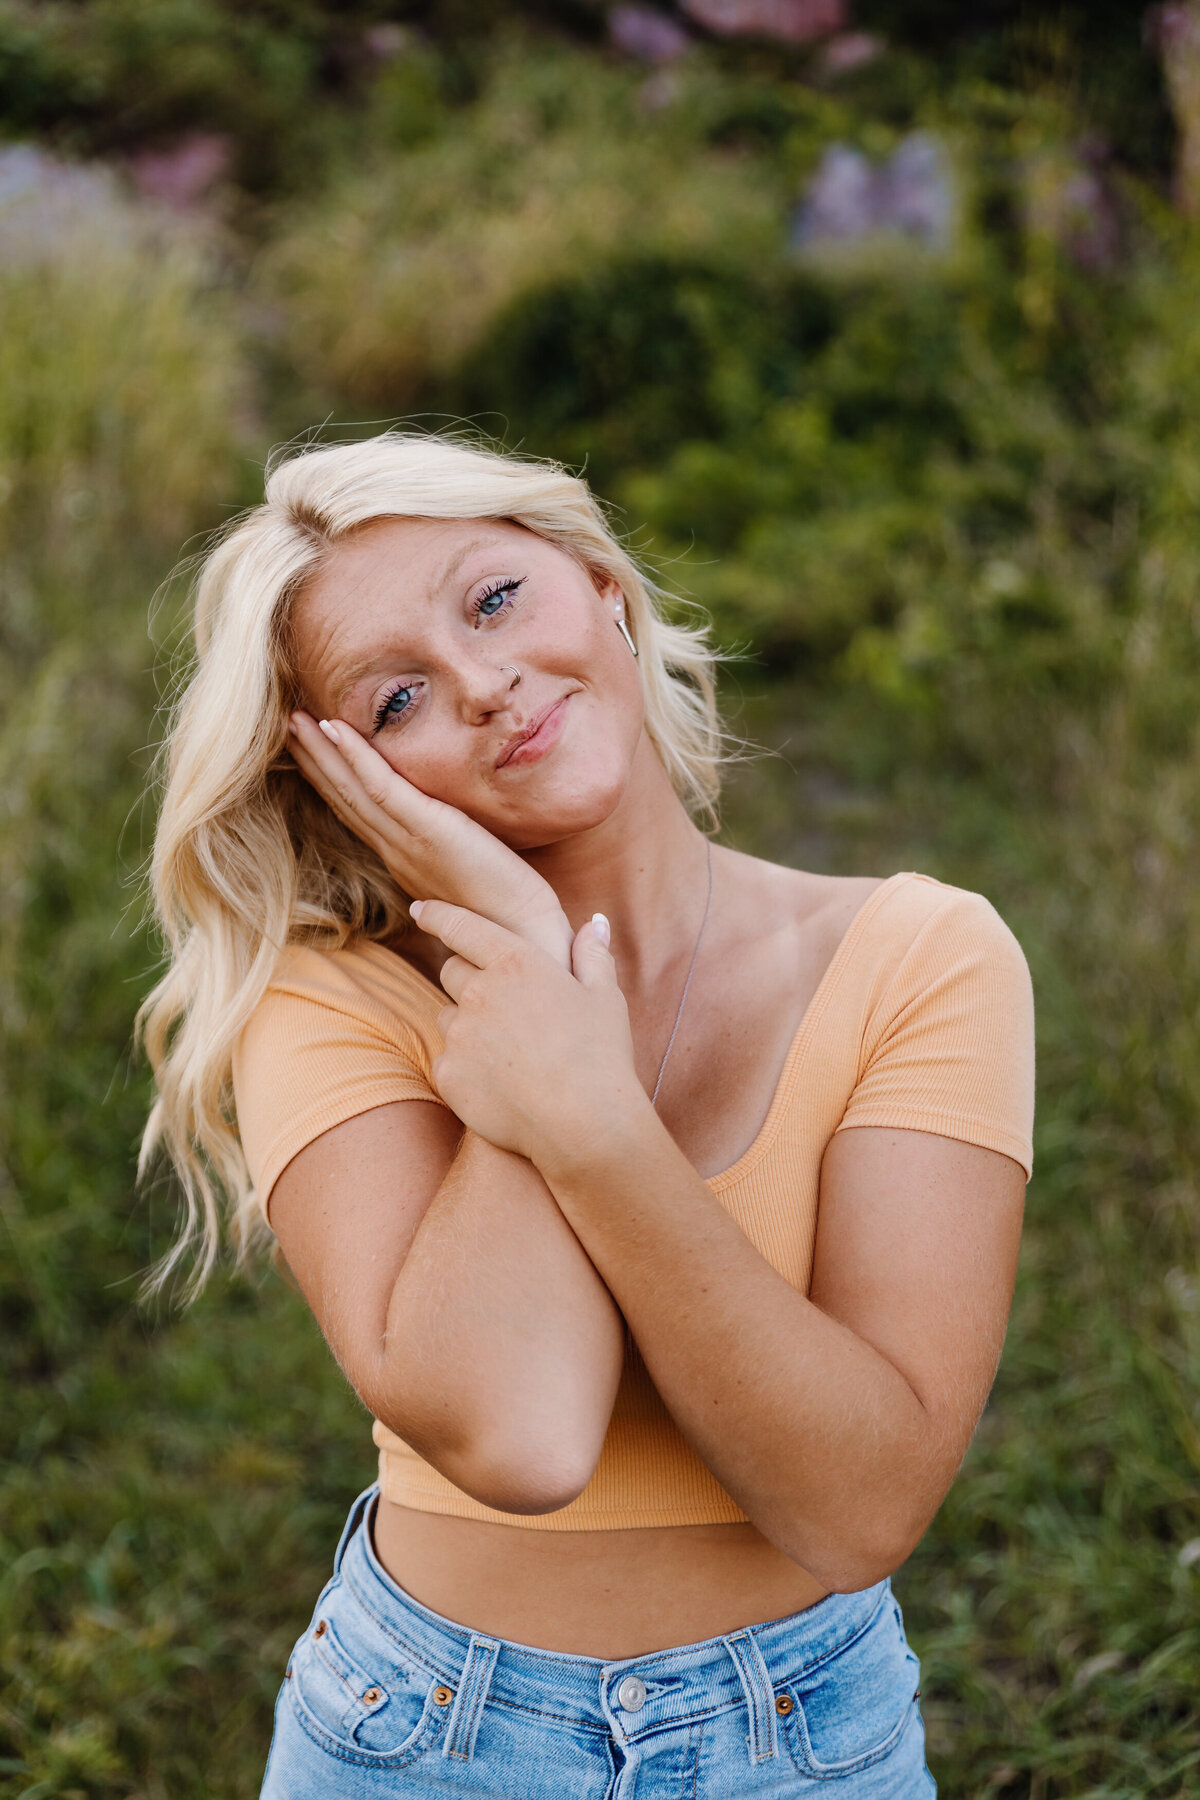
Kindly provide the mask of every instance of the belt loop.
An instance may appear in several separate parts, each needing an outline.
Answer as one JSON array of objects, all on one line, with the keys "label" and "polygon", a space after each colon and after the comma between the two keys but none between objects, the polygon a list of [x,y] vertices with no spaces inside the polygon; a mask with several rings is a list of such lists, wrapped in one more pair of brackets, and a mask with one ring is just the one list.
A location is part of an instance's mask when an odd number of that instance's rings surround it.
[{"label": "belt loop", "polygon": [[776,1723],[773,1686],[757,1642],[752,1632],[745,1630],[721,1639],[736,1667],[745,1695],[749,1712],[750,1728],[748,1741],[751,1766],[773,1758],[777,1752]]},{"label": "belt loop", "polygon": [[378,1493],[378,1483],[374,1483],[358,1496],[353,1505],[348,1516],[334,1557],[333,1572],[335,1576],[340,1573],[341,1566],[348,1544],[361,1523],[368,1507]]},{"label": "belt loop", "polygon": [[472,1633],[442,1751],[443,1755],[469,1760],[472,1755],[483,1709],[488,1696],[492,1674],[499,1650],[499,1642]]}]

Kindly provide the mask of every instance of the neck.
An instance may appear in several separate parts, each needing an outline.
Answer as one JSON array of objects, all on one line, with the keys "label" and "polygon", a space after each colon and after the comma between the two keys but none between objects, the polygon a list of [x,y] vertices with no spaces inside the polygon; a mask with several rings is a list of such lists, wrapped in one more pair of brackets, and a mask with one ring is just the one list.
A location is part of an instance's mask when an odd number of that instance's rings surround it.
[{"label": "neck", "polygon": [[690,952],[706,891],[706,843],[673,789],[650,740],[643,733],[625,794],[611,815],[599,825],[557,843],[524,853],[525,859],[551,884],[575,930],[597,910],[610,920],[613,950],[625,984],[655,984],[667,967]]}]

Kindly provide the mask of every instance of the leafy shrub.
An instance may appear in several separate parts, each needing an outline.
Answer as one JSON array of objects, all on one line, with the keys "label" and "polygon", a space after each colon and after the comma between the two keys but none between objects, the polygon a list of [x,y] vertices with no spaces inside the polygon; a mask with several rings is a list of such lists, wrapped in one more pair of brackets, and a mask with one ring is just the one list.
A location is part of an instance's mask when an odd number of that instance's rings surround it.
[{"label": "leafy shrub", "polygon": [[707,151],[679,106],[658,114],[639,110],[636,81],[576,54],[515,46],[499,58],[478,101],[454,115],[453,127],[398,158],[376,157],[368,168],[339,173],[318,197],[295,209],[261,262],[260,279],[272,312],[273,344],[313,391],[351,407],[397,412],[429,398],[477,351],[490,328],[524,303],[567,282],[581,285],[616,254],[690,258],[698,247],[728,271],[775,253],[783,230],[783,193],[769,166]]}]

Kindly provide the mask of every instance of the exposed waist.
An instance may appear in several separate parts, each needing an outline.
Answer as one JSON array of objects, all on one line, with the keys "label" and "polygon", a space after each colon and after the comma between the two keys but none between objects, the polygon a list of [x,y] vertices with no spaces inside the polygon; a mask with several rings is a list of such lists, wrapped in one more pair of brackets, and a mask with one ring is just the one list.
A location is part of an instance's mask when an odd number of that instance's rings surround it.
[{"label": "exposed waist", "polygon": [[597,1713],[608,1665],[633,1663],[652,1692],[661,1680],[665,1691],[681,1678],[703,1685],[712,1700],[739,1701],[744,1693],[744,1671],[739,1675],[736,1655],[731,1659],[728,1640],[752,1635],[764,1665],[798,1672],[823,1662],[859,1636],[890,1597],[887,1581],[853,1595],[830,1595],[811,1607],[769,1621],[622,1657],[558,1651],[458,1623],[423,1603],[391,1577],[376,1553],[369,1523],[356,1530],[346,1543],[341,1568],[342,1579],[357,1601],[419,1662],[435,1673],[462,1667],[475,1643],[485,1639],[499,1645],[491,1678],[491,1697],[510,1706],[542,1707],[548,1682],[553,1682],[556,1708],[566,1707],[582,1721]]},{"label": "exposed waist", "polygon": [[383,1576],[421,1604],[476,1631],[562,1653],[609,1659],[647,1654],[667,1646],[702,1640],[771,1618],[798,1613],[822,1601],[827,1590],[745,1523],[649,1528],[542,1532],[410,1509],[380,1499],[374,1518],[374,1557]]}]

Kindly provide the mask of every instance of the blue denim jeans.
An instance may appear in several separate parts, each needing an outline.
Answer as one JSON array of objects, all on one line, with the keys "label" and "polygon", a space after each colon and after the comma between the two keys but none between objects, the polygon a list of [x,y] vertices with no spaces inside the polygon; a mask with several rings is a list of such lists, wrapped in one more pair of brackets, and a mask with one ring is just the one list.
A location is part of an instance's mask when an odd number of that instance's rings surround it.
[{"label": "blue denim jeans", "polygon": [[356,1501],[310,1626],[297,1643],[281,1691],[261,1800],[380,1800],[390,1795],[469,1800],[775,1800],[801,1795],[877,1800],[925,1800],[937,1791],[924,1761],[924,1733],[918,1705],[918,1668],[887,1581],[856,1594],[831,1596],[799,1614],[697,1643],[613,1662],[540,1650],[472,1632],[422,1607],[397,1586],[375,1558],[368,1523],[374,1488]]}]

